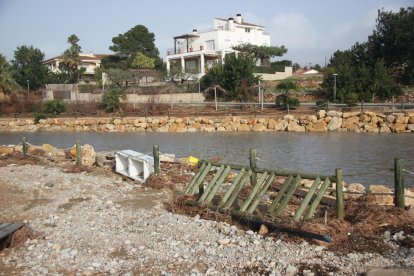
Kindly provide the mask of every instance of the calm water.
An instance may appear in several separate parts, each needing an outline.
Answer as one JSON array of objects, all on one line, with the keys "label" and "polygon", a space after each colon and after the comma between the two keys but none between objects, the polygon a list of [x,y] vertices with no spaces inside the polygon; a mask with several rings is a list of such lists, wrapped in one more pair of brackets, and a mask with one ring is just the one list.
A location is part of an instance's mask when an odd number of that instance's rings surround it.
[{"label": "calm water", "polygon": [[[389,171],[393,166],[393,157],[406,158],[406,170],[414,171],[414,134],[378,134],[344,133],[288,133],[284,132],[270,133],[257,133],[253,132],[239,133],[115,133],[55,133],[41,132],[39,133],[0,133],[0,144],[15,144],[21,142],[21,137],[26,136],[31,144],[39,144],[48,143],[60,148],[67,148],[75,144],[76,139],[80,139],[82,143],[87,143],[93,145],[97,151],[130,149],[145,153],[152,152],[152,144],[159,144],[161,153],[174,153],[178,157],[184,157],[189,155],[200,156],[206,159],[218,156],[223,158],[222,162],[227,162],[244,165],[248,165],[249,148],[257,149],[260,167],[274,168],[276,167],[294,170],[333,175],[336,168],[343,168],[346,183],[357,182],[366,184],[382,184],[393,186],[393,172]],[[406,186],[414,186],[414,178],[413,174],[405,173]]]}]

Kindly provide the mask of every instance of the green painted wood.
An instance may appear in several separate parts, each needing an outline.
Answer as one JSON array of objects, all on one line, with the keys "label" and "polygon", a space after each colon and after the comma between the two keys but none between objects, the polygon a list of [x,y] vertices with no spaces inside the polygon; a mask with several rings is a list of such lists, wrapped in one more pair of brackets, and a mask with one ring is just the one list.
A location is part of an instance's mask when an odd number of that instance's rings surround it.
[{"label": "green painted wood", "polygon": [[301,217],[303,213],[308,206],[308,205],[315,193],[321,182],[320,178],[317,178],[312,185],[304,199],[303,199],[301,204],[295,214],[293,218],[293,219],[297,221],[300,220]]},{"label": "green painted wood", "polygon": [[[271,170],[257,167],[254,170],[254,172],[259,173],[264,173],[265,170],[269,173],[273,172],[278,176],[284,176],[288,177],[290,175],[301,175],[302,178],[305,179],[315,180],[318,177],[322,179],[329,177],[331,181],[335,181],[336,180],[336,176],[327,176],[320,174],[315,174],[290,170],[276,168]],[[228,164],[226,165],[230,165],[232,169],[237,170],[241,170],[243,167],[247,170],[252,169],[248,166],[244,166],[236,164]],[[220,163],[216,163],[212,162],[213,167],[214,166],[219,167],[222,165]],[[208,162],[207,160],[203,160],[202,162]]]},{"label": "green painted wood", "polygon": [[293,180],[293,176],[291,175],[289,175],[286,179],[284,183],[279,191],[271,204],[268,209],[268,212],[273,212],[276,207],[279,203],[285,192],[292,181]]},{"label": "green painted wood", "polygon": [[250,167],[252,171],[251,180],[251,184],[254,188],[256,186],[257,182],[257,175],[255,171],[255,169],[257,166],[257,153],[256,149],[250,149],[249,154],[250,163]]},{"label": "green painted wood", "polygon": [[342,173],[342,169],[336,169],[336,180],[337,178],[336,185],[336,190],[337,216],[338,219],[343,220],[344,218],[344,207],[343,190]]},{"label": "green painted wood", "polygon": [[198,202],[200,203],[204,201],[212,188],[219,178],[223,172],[225,168],[225,167],[223,164],[216,173],[206,188],[203,194],[199,199]]},{"label": "green painted wood", "polygon": [[227,209],[231,207],[241,191],[249,179],[252,173],[251,169],[250,171],[249,169],[244,175],[240,182],[239,183],[228,200],[223,206],[224,209]]},{"label": "green painted wood", "polygon": [[28,155],[28,146],[26,137],[23,137],[22,140],[22,145],[23,155],[26,156]]},{"label": "green painted wood", "polygon": [[232,183],[228,190],[221,200],[219,204],[219,206],[221,206],[226,203],[229,198],[238,184],[242,178],[245,172],[245,171],[244,167],[239,173]]},{"label": "green painted wood", "polygon": [[394,191],[395,191],[394,205],[400,208],[404,208],[405,207],[404,196],[405,191],[404,182],[404,163],[405,163],[404,159],[400,159],[396,158],[394,160],[394,169],[395,187]]},{"label": "green painted wood", "polygon": [[201,167],[199,168],[197,172],[194,176],[190,182],[190,183],[187,187],[184,193],[185,194],[187,195],[192,188],[193,184],[194,185],[198,178],[202,173],[207,164],[206,163],[202,163]]},{"label": "green painted wood", "polygon": [[188,194],[190,195],[194,195],[198,188],[202,185],[204,180],[206,176],[209,172],[212,166],[210,163],[208,163],[203,170],[196,181],[193,186],[190,190]]},{"label": "green painted wood", "polygon": [[76,140],[76,164],[77,166],[81,166],[82,165],[81,152],[80,140]]},{"label": "green painted wood", "polygon": [[231,170],[231,166],[227,166],[223,173],[221,175],[219,179],[218,179],[208,195],[205,200],[204,203],[210,203],[218,191],[220,187],[224,181]]},{"label": "green painted wood", "polygon": [[301,177],[298,175],[293,181],[293,182],[288,188],[285,195],[280,202],[279,206],[276,209],[274,213],[277,216],[281,215],[283,211],[287,205],[289,201],[293,195],[299,184],[301,180]]},{"label": "green painted wood", "polygon": [[304,216],[304,219],[308,219],[307,220],[312,218],[316,209],[324,195],[331,182],[329,178],[326,178],[321,186],[318,191],[316,196],[312,202],[310,204]]},{"label": "green painted wood", "polygon": [[255,197],[252,202],[249,206],[247,210],[247,213],[252,214],[256,208],[260,201],[263,197],[273,182],[275,175],[274,173],[271,173],[267,179],[266,182],[260,191]]},{"label": "green painted wood", "polygon": [[260,188],[266,179],[268,175],[268,173],[266,172],[262,174],[260,178],[257,182],[252,191],[243,203],[239,210],[240,212],[244,212],[247,208],[257,193],[259,192]]}]

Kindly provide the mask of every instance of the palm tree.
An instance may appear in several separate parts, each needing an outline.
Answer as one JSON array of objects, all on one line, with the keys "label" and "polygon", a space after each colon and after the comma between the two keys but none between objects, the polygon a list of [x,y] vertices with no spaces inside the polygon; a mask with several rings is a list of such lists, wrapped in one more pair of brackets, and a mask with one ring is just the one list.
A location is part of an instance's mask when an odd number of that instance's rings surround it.
[{"label": "palm tree", "polygon": [[81,52],[81,47],[78,45],[79,39],[76,35],[72,34],[68,39],[67,42],[71,45],[69,49],[65,50],[63,54],[63,62],[64,68],[70,75],[77,73],[77,80],[79,80],[79,71],[78,69],[81,63],[79,55]]}]

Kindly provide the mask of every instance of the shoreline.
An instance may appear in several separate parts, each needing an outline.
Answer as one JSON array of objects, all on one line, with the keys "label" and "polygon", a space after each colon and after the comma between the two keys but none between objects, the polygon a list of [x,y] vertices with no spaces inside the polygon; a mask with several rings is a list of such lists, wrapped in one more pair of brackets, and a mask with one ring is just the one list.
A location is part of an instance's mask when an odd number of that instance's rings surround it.
[{"label": "shoreline", "polygon": [[244,132],[248,131],[259,132],[276,132],[280,131],[295,132],[352,132],[375,133],[414,133],[414,112],[396,113],[389,114],[369,112],[344,112],[319,110],[315,115],[293,115],[256,117],[252,116],[239,116],[213,117],[209,116],[199,117],[170,117],[166,116],[158,117],[93,117],[71,118],[60,117],[54,118],[42,119],[36,125],[33,118],[0,118],[0,132],[17,132],[22,131],[39,132],[187,132],[191,133],[198,132]]},{"label": "shoreline", "polygon": [[[192,177],[192,170],[186,167],[176,168],[167,165],[159,176],[153,176],[149,185],[138,185],[132,181],[102,169],[88,166],[78,167],[66,162],[53,162],[43,158],[22,158],[17,156],[0,159],[0,171],[3,177],[0,187],[5,198],[0,204],[4,211],[0,216],[3,221],[23,221],[29,234],[21,235],[20,243],[0,253],[0,270],[8,275],[13,273],[21,275],[65,273],[84,275],[107,274],[162,274],[213,275],[242,274],[250,271],[254,274],[290,275],[301,274],[306,275],[315,273],[353,275],[375,271],[387,271],[386,267],[392,267],[399,273],[412,271],[414,253],[410,247],[412,236],[412,213],[389,206],[372,207],[362,203],[346,209],[352,221],[338,222],[330,212],[326,225],[319,218],[303,226],[335,238],[331,244],[292,237],[282,232],[270,232],[240,227],[232,221],[220,220],[217,214],[200,209],[180,209],[181,204],[174,204],[174,193],[184,189]],[[393,231],[395,226],[400,231]],[[40,176],[34,180],[33,175]]]}]

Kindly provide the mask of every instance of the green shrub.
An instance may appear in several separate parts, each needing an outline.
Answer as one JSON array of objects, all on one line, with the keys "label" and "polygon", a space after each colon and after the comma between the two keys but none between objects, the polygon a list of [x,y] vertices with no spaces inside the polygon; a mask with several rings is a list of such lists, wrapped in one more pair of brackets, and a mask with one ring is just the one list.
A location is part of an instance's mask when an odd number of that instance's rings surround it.
[{"label": "green shrub", "polygon": [[120,103],[120,98],[123,94],[122,90],[118,88],[114,88],[103,95],[102,100],[102,102],[103,106],[107,112],[114,112],[119,107]]},{"label": "green shrub", "polygon": [[350,92],[352,93],[349,93],[345,94],[345,95],[343,99],[344,103],[347,104],[348,107],[352,107],[357,105],[357,97],[356,93]]},{"label": "green shrub", "polygon": [[37,124],[38,124],[41,119],[47,119],[47,118],[46,114],[42,113],[36,113],[34,119],[34,123]]},{"label": "green shrub", "polygon": [[48,114],[52,114],[56,115],[66,111],[66,106],[64,102],[59,100],[52,100],[45,103],[44,102],[43,109],[43,113]]},{"label": "green shrub", "polygon": [[290,97],[285,94],[281,94],[276,97],[276,104],[278,107],[287,108],[287,105],[289,105],[289,108],[293,109],[300,106],[300,102],[298,98],[296,97]]}]

